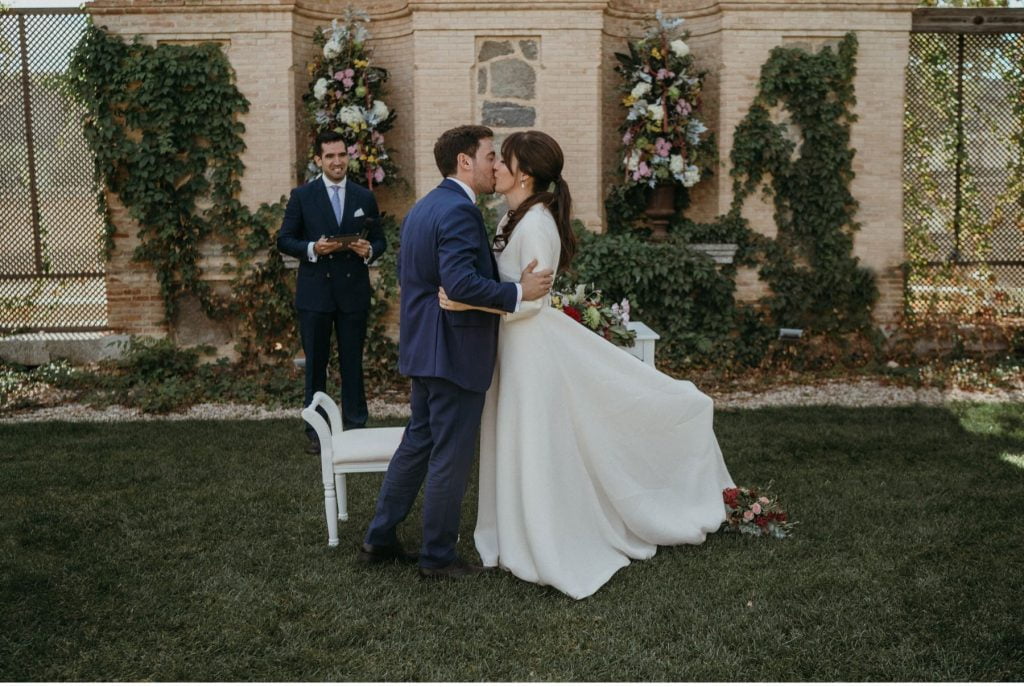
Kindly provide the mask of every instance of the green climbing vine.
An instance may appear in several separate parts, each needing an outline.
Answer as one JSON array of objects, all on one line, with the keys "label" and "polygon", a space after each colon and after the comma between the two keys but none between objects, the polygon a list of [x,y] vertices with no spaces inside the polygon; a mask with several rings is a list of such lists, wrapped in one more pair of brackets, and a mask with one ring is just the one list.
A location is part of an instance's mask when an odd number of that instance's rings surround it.
[{"label": "green climbing vine", "polygon": [[[254,212],[238,201],[244,167],[239,157],[245,147],[240,116],[248,111],[248,102],[237,89],[230,64],[217,45],[209,43],[192,46],[144,44],[137,38],[129,43],[91,24],[75,49],[69,69],[69,83],[88,111],[83,130],[94,155],[98,205],[105,218],[108,255],[115,232],[104,192],[116,194],[138,226],[140,242],[133,257],[154,266],[168,322],[173,320],[180,297],[191,294],[197,297],[209,316],[220,319],[234,318],[237,324],[236,343],[241,353],[281,351],[288,348],[281,339],[295,340],[290,293],[281,258],[274,246],[274,235],[283,211],[283,203],[263,204]],[[218,296],[203,278],[200,262],[203,241],[219,240],[234,262],[231,294]]]},{"label": "green climbing vine", "polygon": [[[775,47],[761,72],[759,92],[745,119],[738,126],[731,155],[735,212],[759,185],[774,202],[777,237],[763,241],[760,274],[773,292],[764,300],[777,326],[800,328],[834,335],[872,328],[871,312],[879,294],[873,276],[852,254],[854,233],[859,227],[855,217],[858,206],[849,189],[853,176],[854,151],[850,146],[850,125],[857,119],[851,108],[855,102],[853,82],[856,71],[857,38],[853,33],[845,35],[835,51],[827,45],[815,54],[797,48]],[[773,122],[772,108],[784,108],[795,131],[790,135],[786,124]]]}]

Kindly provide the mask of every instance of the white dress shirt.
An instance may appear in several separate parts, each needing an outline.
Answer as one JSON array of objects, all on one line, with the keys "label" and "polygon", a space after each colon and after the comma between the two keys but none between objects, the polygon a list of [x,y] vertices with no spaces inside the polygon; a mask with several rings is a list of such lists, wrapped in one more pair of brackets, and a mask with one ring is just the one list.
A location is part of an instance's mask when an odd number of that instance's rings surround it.
[{"label": "white dress shirt", "polygon": [[[332,188],[337,185],[338,189],[339,204],[341,217],[344,216],[346,181],[344,177],[340,182],[336,183],[329,180],[325,174],[321,174],[321,178],[326,188],[329,199],[333,192]],[[310,262],[316,263],[319,256],[315,252],[314,248],[315,242],[310,242],[307,247],[307,256]],[[373,260],[373,249],[371,244],[368,255],[364,259],[364,263],[368,265]]]}]

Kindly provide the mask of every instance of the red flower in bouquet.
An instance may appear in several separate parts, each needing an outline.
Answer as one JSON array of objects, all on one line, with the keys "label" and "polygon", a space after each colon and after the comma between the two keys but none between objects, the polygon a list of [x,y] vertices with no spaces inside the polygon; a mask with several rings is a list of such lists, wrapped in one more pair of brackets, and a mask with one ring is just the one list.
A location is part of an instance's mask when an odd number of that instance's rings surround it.
[{"label": "red flower in bouquet", "polygon": [[567,291],[553,291],[551,295],[551,306],[558,309],[604,338],[619,346],[633,346],[637,334],[628,328],[630,307],[629,301],[625,298],[619,303],[608,305],[603,302],[601,291],[594,288],[590,285],[580,284]]}]

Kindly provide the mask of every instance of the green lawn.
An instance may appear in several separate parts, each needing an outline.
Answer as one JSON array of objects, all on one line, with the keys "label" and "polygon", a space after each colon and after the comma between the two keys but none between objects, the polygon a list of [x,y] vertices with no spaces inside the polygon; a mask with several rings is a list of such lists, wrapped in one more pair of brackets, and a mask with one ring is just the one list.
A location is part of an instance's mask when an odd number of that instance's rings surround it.
[{"label": "green lawn", "polygon": [[[662,549],[654,559],[624,568],[596,595],[580,603],[501,573],[459,583],[423,583],[409,566],[360,567],[354,549],[370,516],[380,474],[350,477],[350,522],[341,524],[341,547],[327,549],[318,461],[302,453],[296,421],[1,425],[0,434],[0,681],[201,680],[459,681],[464,680],[883,681],[1024,679],[1024,406],[962,406],[953,408],[851,409],[822,408],[719,412],[715,424],[732,475],[739,484],[773,485],[798,522],[795,538],[779,541],[715,533],[704,546]],[[471,558],[476,491],[467,496],[461,546]],[[404,528],[407,542],[419,543],[418,514]]]}]

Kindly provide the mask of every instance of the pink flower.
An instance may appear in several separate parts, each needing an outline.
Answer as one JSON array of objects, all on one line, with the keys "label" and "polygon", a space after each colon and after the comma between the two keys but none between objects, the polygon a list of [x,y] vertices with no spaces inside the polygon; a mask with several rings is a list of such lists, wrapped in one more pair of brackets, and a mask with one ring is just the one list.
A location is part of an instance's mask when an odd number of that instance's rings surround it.
[{"label": "pink flower", "polygon": [[760,503],[766,505],[770,504],[770,500],[766,497],[760,497],[759,499]]},{"label": "pink flower", "polygon": [[624,145],[628,145],[632,142],[633,138],[632,132],[627,131],[622,138],[622,142]]},{"label": "pink flower", "polygon": [[341,80],[343,84],[346,89],[350,89],[354,85],[354,81],[352,78],[346,77]]},{"label": "pink flower", "polygon": [[754,503],[751,507],[751,511],[756,515],[760,514],[762,510],[761,504],[759,503]]},{"label": "pink flower", "polygon": [[677,112],[682,115],[687,115],[692,111],[692,107],[690,103],[684,99],[679,99],[681,100],[677,101],[676,108]]},{"label": "pink flower", "polygon": [[667,157],[671,151],[671,144],[663,138],[660,137],[655,140],[655,150],[656,154],[663,157]]},{"label": "pink flower", "polygon": [[371,135],[371,139],[374,144],[379,145],[383,144],[384,140],[384,136],[380,133],[378,131],[374,130]]},{"label": "pink flower", "polygon": [[355,157],[358,155],[359,151],[358,147],[355,144],[347,146],[347,150],[349,157]]},{"label": "pink flower", "polygon": [[743,516],[743,520],[747,522],[751,521],[754,517],[754,513],[752,511],[748,510],[744,512]]},{"label": "pink flower", "polygon": [[384,168],[380,167],[377,167],[373,175],[375,182],[380,183],[384,180],[385,176]]},{"label": "pink flower", "polygon": [[675,75],[675,73],[665,68],[661,68],[657,73],[656,78],[660,80],[665,80],[673,78]]},{"label": "pink flower", "polygon": [[649,177],[651,174],[651,170],[646,162],[640,162],[637,169],[633,174],[633,179],[636,180]]}]

